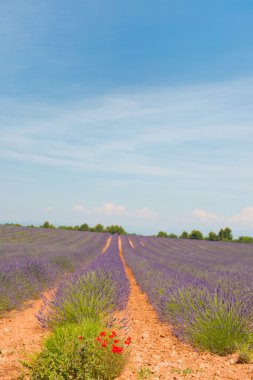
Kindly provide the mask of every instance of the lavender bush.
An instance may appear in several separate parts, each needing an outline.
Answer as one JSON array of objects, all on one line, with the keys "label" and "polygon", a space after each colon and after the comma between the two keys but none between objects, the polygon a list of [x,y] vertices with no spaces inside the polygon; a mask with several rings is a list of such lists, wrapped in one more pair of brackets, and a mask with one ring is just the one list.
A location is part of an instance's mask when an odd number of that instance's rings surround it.
[{"label": "lavender bush", "polygon": [[20,306],[26,300],[37,297],[42,291],[53,286],[66,274],[74,271],[77,267],[90,263],[100,255],[109,235],[96,233],[73,231],[49,230],[37,228],[15,227],[10,227],[0,226],[0,313]]},{"label": "lavender bush", "polygon": [[113,235],[110,245],[105,254],[101,255],[89,265],[77,270],[76,272],[60,284],[52,299],[46,301],[38,316],[40,324],[44,327],[49,327],[53,328],[58,325],[70,323],[81,323],[85,320],[98,321],[103,320],[109,316],[116,310],[125,309],[129,294],[129,283],[119,254],[118,245],[118,237]]},{"label": "lavender bush", "polygon": [[253,247],[234,243],[223,242],[194,241],[173,239],[130,237],[135,248],[133,250],[126,236],[122,236],[123,250],[128,264],[133,271],[142,290],[147,293],[150,301],[155,308],[161,320],[171,324],[176,335],[200,348],[222,355],[228,354],[243,346],[252,351],[253,345],[253,302],[252,298],[253,286],[252,270],[253,262]]}]

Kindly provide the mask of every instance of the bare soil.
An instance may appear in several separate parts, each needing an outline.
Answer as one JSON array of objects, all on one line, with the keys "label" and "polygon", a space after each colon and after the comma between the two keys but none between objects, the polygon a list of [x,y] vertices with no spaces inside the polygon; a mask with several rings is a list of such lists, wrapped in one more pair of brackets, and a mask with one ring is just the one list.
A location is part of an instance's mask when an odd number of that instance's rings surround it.
[{"label": "bare soil", "polygon": [[104,247],[102,251],[102,253],[105,253],[109,247],[112,237],[109,237],[107,241],[105,246]]},{"label": "bare soil", "polygon": [[155,311],[148,301],[147,297],[140,289],[129,267],[127,266],[122,251],[121,240],[119,237],[119,246],[120,252],[131,287],[131,291],[127,309],[129,324],[129,333],[133,340],[129,363],[123,374],[117,380],[131,380],[144,378],[152,380],[164,379],[169,380],[194,379],[209,380],[253,380],[253,364],[236,364],[237,355],[221,357],[204,352],[197,352],[194,348],[189,345],[179,341],[172,333],[171,328],[159,321]]},{"label": "bare soil", "polygon": [[36,316],[42,304],[42,299],[38,300],[32,301],[24,305],[23,310],[10,312],[6,317],[0,319],[0,380],[17,380],[20,374],[24,368],[19,361],[28,359],[30,355],[41,350],[43,339],[47,334],[47,332],[39,326]]}]

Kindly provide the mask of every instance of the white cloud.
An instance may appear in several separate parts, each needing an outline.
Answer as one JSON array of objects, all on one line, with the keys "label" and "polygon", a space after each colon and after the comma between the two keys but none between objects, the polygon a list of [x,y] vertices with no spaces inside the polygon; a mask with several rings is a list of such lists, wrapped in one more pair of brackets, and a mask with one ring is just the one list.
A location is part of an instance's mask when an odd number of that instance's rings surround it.
[{"label": "white cloud", "polygon": [[215,214],[202,209],[197,209],[192,212],[192,214],[193,216],[203,221],[217,221],[219,220],[219,216]]},{"label": "white cloud", "polygon": [[[225,144],[222,149],[226,155],[232,150],[223,148],[227,144],[233,142],[240,148],[240,142],[253,142],[252,128],[253,112],[251,105],[253,96],[252,77],[242,80],[190,86],[160,88],[128,91],[96,97],[73,104],[71,102],[61,105],[31,102],[29,104],[7,99],[0,99],[0,157],[17,161],[25,161],[39,165],[60,166],[74,170],[121,173],[161,177],[182,175],[184,171],[180,163],[195,164],[201,161],[201,157],[194,158],[194,150],[190,150],[192,157],[188,156],[186,161],[184,155],[179,153],[175,162],[167,159],[171,148],[185,144],[197,143],[200,148],[202,142]],[[246,147],[243,153],[248,155],[247,162],[252,158],[252,154]],[[224,170],[225,162],[219,167]],[[208,162],[202,161],[206,168]],[[207,157],[205,151],[202,156]]]},{"label": "white cloud", "polygon": [[132,210],[128,210],[125,206],[121,205],[114,204],[109,202],[105,202],[102,206],[99,207],[89,208],[86,207],[81,204],[77,204],[73,207],[73,211],[81,213],[91,214],[95,214],[107,216],[117,216],[131,218],[133,217],[143,219],[153,219],[159,216],[158,215],[158,214],[147,207],[144,207],[140,209]]},{"label": "white cloud", "polygon": [[133,212],[132,211],[132,215],[139,218],[152,219],[159,217],[157,213],[152,211],[147,207],[143,207],[143,208],[137,210]]},{"label": "white cloud", "polygon": [[244,208],[237,214],[232,216],[228,219],[230,223],[240,224],[242,225],[246,225],[253,228],[253,207],[251,206],[249,206]]},{"label": "white cloud", "polygon": [[77,204],[73,206],[73,211],[77,212],[82,213],[87,211],[87,209],[84,205],[80,204]]},{"label": "white cloud", "polygon": [[110,215],[127,215],[128,213],[125,207],[121,205],[117,205],[110,203],[104,203],[102,207],[94,208],[94,212],[99,214]]}]

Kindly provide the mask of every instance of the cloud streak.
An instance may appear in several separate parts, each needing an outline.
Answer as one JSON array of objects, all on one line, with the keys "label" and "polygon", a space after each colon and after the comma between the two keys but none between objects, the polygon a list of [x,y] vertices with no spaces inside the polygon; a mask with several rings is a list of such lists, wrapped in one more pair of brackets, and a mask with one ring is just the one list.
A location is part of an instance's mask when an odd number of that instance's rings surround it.
[{"label": "cloud streak", "polygon": [[[80,101],[76,104],[52,105],[37,102],[25,103],[8,99],[0,100],[1,107],[0,126],[0,158],[55,167],[60,166],[75,170],[102,172],[126,173],[136,175],[167,177],[177,175],[186,162],[183,148],[194,145],[198,146],[199,157],[195,157],[193,150],[186,163],[198,164],[204,154],[201,150],[201,144],[216,144],[219,154],[224,156],[229,155],[228,144],[246,145],[246,151],[249,157],[253,155],[247,148],[253,141],[252,131],[253,115],[250,98],[253,102],[253,78],[248,78],[244,80],[173,88],[158,88],[144,91],[135,90],[99,96],[89,100]],[[174,168],[175,160],[168,160],[168,153],[174,149],[178,149],[180,154],[176,161],[178,168]],[[205,162],[207,166],[211,163]]]},{"label": "cloud streak", "polygon": [[109,202],[105,202],[102,206],[98,207],[90,208],[85,206],[81,204],[77,204],[73,206],[73,211],[80,213],[86,214],[90,214],[109,216],[115,216],[131,218],[150,219],[155,219],[159,216],[156,212],[152,211],[147,207],[144,207],[140,209],[132,210],[128,210],[125,206],[121,205],[117,205]]}]

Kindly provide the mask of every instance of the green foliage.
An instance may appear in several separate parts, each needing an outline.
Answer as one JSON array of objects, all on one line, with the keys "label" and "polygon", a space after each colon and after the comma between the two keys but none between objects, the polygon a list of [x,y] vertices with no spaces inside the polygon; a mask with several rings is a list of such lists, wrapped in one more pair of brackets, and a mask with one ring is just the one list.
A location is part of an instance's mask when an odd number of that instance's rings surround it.
[{"label": "green foliage", "polygon": [[137,377],[140,379],[150,379],[152,373],[151,372],[149,368],[147,367],[142,367],[137,373]]},{"label": "green foliage", "polygon": [[114,299],[116,298],[114,285],[108,274],[101,270],[99,271],[89,272],[84,275],[79,277],[75,283],[70,283],[63,292],[62,297],[56,304],[52,303],[50,304],[49,311],[48,323],[50,327],[54,327],[60,324],[71,323],[80,323],[84,320],[98,321],[105,320],[110,313],[114,310],[115,306]]},{"label": "green foliage", "polygon": [[214,232],[213,231],[209,232],[209,234],[207,240],[214,241],[218,241],[219,240],[218,235]]},{"label": "green foliage", "polygon": [[157,237],[168,237],[168,234],[166,232],[162,231],[160,231],[159,233],[158,231]]},{"label": "green foliage", "polygon": [[87,223],[82,224],[79,228],[79,231],[89,231],[90,229]]},{"label": "green foliage", "polygon": [[12,227],[10,226],[15,227],[21,227],[21,224],[17,223],[5,223],[4,226],[9,226]]},{"label": "green foliage", "polygon": [[122,226],[114,225],[110,225],[112,226],[107,226],[105,230],[105,232],[111,233],[112,234],[116,234],[114,233],[121,235],[119,234],[124,234],[126,233],[123,227]]},{"label": "green foliage", "polygon": [[94,228],[94,232],[104,232],[104,226],[101,224],[97,224]]},{"label": "green foliage", "polygon": [[52,224],[51,224],[47,221],[45,221],[43,225],[40,227],[45,228],[54,228],[56,227]]},{"label": "green foliage", "polygon": [[245,243],[252,244],[253,242],[253,237],[245,236],[240,236],[237,241],[240,243]]},{"label": "green foliage", "polygon": [[[217,295],[212,296],[207,294],[205,296],[206,300],[203,305],[203,290],[191,288],[178,291],[177,297],[168,302],[166,312],[170,319],[177,328],[184,331],[185,340],[197,347],[219,355],[225,355],[233,353],[240,347],[246,344],[247,348],[252,350],[253,334],[248,322],[243,319],[240,314],[241,306],[237,307],[237,305],[230,307],[219,299]],[[184,317],[184,324],[177,322],[182,314]]]},{"label": "green foliage", "polygon": [[171,233],[167,236],[170,238],[178,238],[178,236],[176,234],[172,233]]},{"label": "green foliage", "polygon": [[218,232],[218,236],[219,240],[231,240],[233,239],[232,230],[228,227],[224,228],[226,229],[220,229],[219,234]]},{"label": "green foliage", "polygon": [[237,362],[238,364],[251,363],[253,356],[253,333],[251,337],[252,340],[250,342],[250,337],[249,337],[247,342],[244,342],[238,345],[237,346],[239,352],[239,356]]},{"label": "green foliage", "polygon": [[31,364],[27,363],[25,365],[29,370],[31,380],[63,380],[68,379],[85,380],[112,380],[119,376],[123,369],[127,358],[127,353],[117,354],[113,353],[110,346],[103,348],[96,340],[100,332],[104,329],[99,322],[84,321],[80,324],[68,324],[58,327],[50,337],[46,340],[44,350],[35,358]]},{"label": "green foliage", "polygon": [[188,238],[191,239],[202,240],[204,238],[202,233],[198,230],[191,230],[193,231],[189,234]]},{"label": "green foliage", "polygon": [[61,225],[63,226],[59,226],[58,228],[64,230],[74,230],[74,231],[79,229],[79,226],[69,226]]},{"label": "green foliage", "polygon": [[189,237],[189,236],[188,232],[184,231],[183,231],[181,235],[178,237],[181,239],[188,239]]}]

